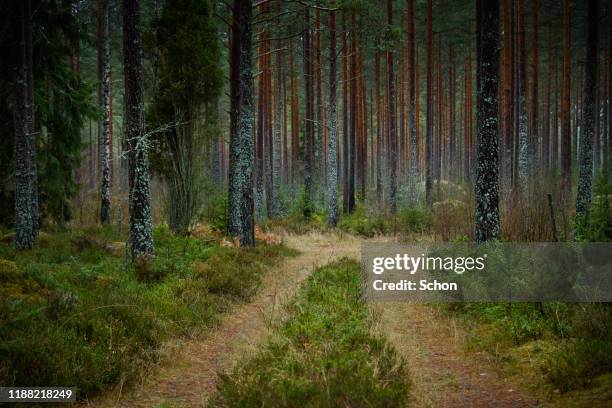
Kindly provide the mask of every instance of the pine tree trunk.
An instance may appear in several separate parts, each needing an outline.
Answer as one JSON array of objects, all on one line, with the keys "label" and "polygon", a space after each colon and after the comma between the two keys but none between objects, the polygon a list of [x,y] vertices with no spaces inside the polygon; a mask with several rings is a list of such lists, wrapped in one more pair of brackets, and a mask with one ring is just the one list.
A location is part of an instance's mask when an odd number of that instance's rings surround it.
[{"label": "pine tree trunk", "polygon": [[558,60],[556,56],[553,59],[554,87],[555,91],[554,96],[554,102],[552,110],[553,114],[551,138],[551,149],[550,166],[551,170],[555,171],[558,169],[559,161],[559,83]]},{"label": "pine tree trunk", "polygon": [[454,62],[454,51],[451,45],[449,52],[449,66],[450,70],[449,79],[450,82],[449,87],[449,161],[448,159],[449,167],[449,177],[452,182],[457,182],[456,167],[457,158],[456,139],[456,120],[455,105],[456,95],[455,97],[456,89],[456,70]]},{"label": "pine tree trunk", "polygon": [[35,127],[33,91],[34,83],[33,74],[34,70],[33,59],[33,29],[32,25],[33,13],[31,0],[25,0],[25,40],[26,62],[27,91],[26,95],[27,99],[26,119],[29,139],[29,150],[30,160],[29,175],[30,179],[29,183],[31,199],[30,200],[32,219],[32,233],[35,242],[39,237],[40,223],[39,198],[38,189],[37,156],[37,134]]},{"label": "pine tree trunk", "polygon": [[101,201],[101,208],[100,219],[102,224],[110,224],[110,189],[111,185],[110,170],[111,149],[110,132],[111,121],[110,98],[110,41],[109,18],[109,5],[107,0],[102,0],[102,4],[103,34],[102,39],[103,43],[102,64],[102,105],[103,117],[101,137],[102,166]]},{"label": "pine tree trunk", "polygon": [[[276,39],[276,99],[275,110],[274,129],[272,145],[272,161],[273,165],[272,170],[271,210],[270,217],[276,217],[280,216],[280,195],[281,173],[281,134],[282,116],[282,74],[281,70],[282,64],[282,44],[280,39]],[[281,0],[278,0],[278,12],[279,16],[281,12]],[[280,16],[276,22],[280,28]]]},{"label": "pine tree trunk", "polygon": [[229,177],[228,205],[229,209],[229,232],[231,236],[237,237],[242,246],[255,246],[254,227],[253,173],[254,155],[253,118],[253,102],[251,53],[252,31],[252,0],[234,0],[233,15],[230,71],[232,80],[230,93],[232,100],[230,135]]},{"label": "pine tree trunk", "polygon": [[305,131],[304,138],[305,142],[304,155],[304,183],[305,189],[303,214],[306,219],[310,218],[314,210],[314,191],[313,187],[314,165],[313,108],[312,64],[311,57],[311,41],[309,8],[306,7],[304,13],[303,53],[303,66],[305,105]]},{"label": "pine tree trunk", "polygon": [[[394,64],[394,51],[390,44],[387,53],[387,69],[388,97],[389,143],[389,210],[391,215],[395,215],[397,211],[397,145],[396,122],[396,108],[395,104],[396,100],[395,89]],[[391,35],[393,20],[392,0],[387,0],[387,20],[389,35]]]},{"label": "pine tree trunk", "polygon": [[291,157],[291,182],[294,187],[297,180],[299,156],[299,108],[297,94],[297,81],[295,72],[295,59],[293,45],[293,41],[290,41],[290,58],[291,80]]},{"label": "pine tree trunk", "polygon": [[480,1],[480,19],[481,27],[477,28],[481,35],[481,49],[478,73],[480,77],[478,84],[478,94],[480,95],[477,115],[478,137],[476,195],[476,239],[478,243],[498,238],[500,233],[498,204],[499,198],[498,159],[498,91],[499,63],[499,0]]},{"label": "pine tree trunk", "polygon": [[29,9],[29,0],[22,2],[18,2],[19,12],[19,43],[18,52],[19,58],[15,90],[15,96],[16,106],[14,119],[15,129],[15,232],[14,245],[17,250],[32,248],[36,239],[34,232],[34,215],[32,209],[32,197],[31,158],[32,142],[30,124],[28,118],[30,114],[29,99],[28,73],[27,42],[28,36],[26,32],[31,25],[26,22],[30,18]]},{"label": "pine tree trunk", "polygon": [[503,29],[504,37],[503,59],[504,67],[503,98],[503,137],[501,179],[503,191],[507,200],[510,195],[512,184],[513,143],[513,114],[514,108],[513,91],[512,46],[512,33],[513,31],[511,14],[512,14],[512,0],[504,0],[503,11],[504,9]]},{"label": "pine tree trunk", "polygon": [[357,138],[357,51],[357,42],[356,11],[352,9],[351,20],[351,27],[352,31],[351,35],[349,80],[350,86],[350,113],[349,136],[348,147],[349,151],[348,158],[349,163],[348,174],[348,194],[347,213],[352,212],[355,206],[355,169]]},{"label": "pine tree trunk", "polygon": [[342,119],[343,125],[343,169],[342,173],[343,195],[343,209],[344,213],[350,213],[349,204],[349,197],[350,193],[349,178],[350,149],[349,142],[348,109],[348,70],[347,35],[346,12],[343,10],[342,17],[342,81],[343,85],[342,92],[342,107],[343,115]]},{"label": "pine tree trunk", "polygon": [[367,144],[367,140],[366,136],[367,132],[366,90],[364,70],[364,51],[361,47],[358,54],[359,58],[359,66],[358,70],[359,74],[358,78],[359,88],[359,143],[360,147],[359,150],[360,154],[357,163],[359,164],[360,186],[360,198],[363,203],[366,198],[366,188]]},{"label": "pine tree trunk", "polygon": [[528,187],[530,169],[528,131],[527,124],[527,108],[526,104],[527,100],[526,91],[527,90],[526,71],[525,18],[525,0],[518,0],[519,11],[518,30],[518,50],[519,58],[518,62],[519,66],[518,71],[518,114],[519,128],[518,141],[519,145],[518,158],[518,186],[524,198]]},{"label": "pine tree trunk", "polygon": [[561,179],[561,188],[562,204],[567,205],[569,201],[571,192],[571,134],[570,111],[570,54],[571,28],[569,0],[564,0],[564,31],[563,62],[563,83],[561,107]]},{"label": "pine tree trunk", "polygon": [[123,38],[126,126],[129,154],[128,158],[131,177],[130,188],[130,230],[131,252],[133,257],[154,253],[152,230],[152,218],[150,202],[148,147],[149,142],[145,134],[144,121],[143,72],[140,32],[140,7],[139,0],[123,0]]},{"label": "pine tree trunk", "polygon": [[435,167],[434,176],[437,181],[437,193],[438,200],[441,200],[441,189],[440,184],[442,173],[442,137],[443,115],[442,111],[443,105],[442,101],[443,97],[442,74],[442,62],[441,51],[442,47],[441,38],[441,34],[438,34],[438,43],[437,68],[436,91],[436,112],[437,119],[435,150],[434,156],[435,158],[434,163]]},{"label": "pine tree trunk", "polygon": [[539,29],[538,25],[539,5],[539,0],[533,0],[533,12],[532,21],[533,25],[532,32],[533,37],[532,44],[532,61],[531,104],[531,109],[529,143],[529,160],[531,171],[536,172],[537,144],[539,139],[538,124],[538,116],[539,90],[538,86],[539,54]]},{"label": "pine tree trunk", "polygon": [[329,133],[328,140],[328,165],[327,180],[328,224],[335,227],[339,219],[339,215],[337,195],[338,181],[338,177],[336,160],[337,156],[337,145],[336,141],[337,133],[336,113],[337,97],[336,54],[336,23],[335,12],[333,8],[335,5],[335,0],[331,5],[332,9],[329,13],[329,101],[328,124]]},{"label": "pine tree trunk", "polygon": [[[549,60],[549,64],[547,72],[546,86],[543,111],[542,144],[542,165],[545,175],[550,171],[550,139],[551,138],[550,119],[552,83],[553,70],[552,55],[553,54],[550,50],[548,54]],[[550,48],[552,45],[552,26],[548,25],[548,42]]]},{"label": "pine tree trunk", "polygon": [[323,116],[322,87],[322,73],[321,50],[321,28],[320,9],[317,8],[315,12],[315,25],[316,29],[315,40],[316,80],[316,132],[314,162],[314,186],[315,194],[317,198],[317,202],[322,202],[324,195],[324,188],[319,189],[319,185],[324,181],[323,172],[325,157],[323,154],[324,149],[323,144],[324,139],[323,134],[323,128],[324,120]]},{"label": "pine tree trunk", "polygon": [[605,104],[604,117],[604,121],[606,124],[606,134],[604,140],[603,163],[603,171],[606,178],[610,177],[612,174],[612,140],[611,142],[612,134],[612,98],[612,27],[611,25],[608,37],[607,68],[606,72],[607,82],[606,90],[605,91],[607,99],[607,103]]},{"label": "pine tree trunk", "polygon": [[266,73],[265,60],[267,49],[266,33],[262,29],[259,34],[258,77],[258,92],[257,125],[257,129],[255,147],[255,192],[255,211],[256,219],[260,220],[264,218],[265,193],[264,190],[264,144],[266,127],[265,126],[266,82]]},{"label": "pine tree trunk", "polygon": [[586,22],[586,52],[583,97],[583,104],[579,149],[579,173],[576,203],[576,217],[577,223],[584,221],[582,217],[588,217],[592,196],[593,154],[594,122],[599,119],[598,107],[595,103],[595,96],[597,84],[598,64],[598,0],[588,0],[587,5],[588,12]]},{"label": "pine tree trunk", "polygon": [[426,203],[427,207],[431,208],[433,203],[432,191],[434,174],[433,173],[433,139],[434,135],[433,130],[433,77],[432,73],[433,69],[433,58],[432,5],[432,0],[427,0],[427,32],[426,81],[427,85],[426,100],[427,105],[426,122],[425,160],[425,185]]},{"label": "pine tree trunk", "polygon": [[377,37],[377,46],[375,56],[375,77],[376,99],[376,118],[377,128],[376,139],[377,137],[376,146],[376,189],[377,203],[382,209],[383,197],[382,166],[383,153],[382,150],[382,140],[383,134],[382,117],[380,95],[380,53],[379,49],[380,45],[380,41]]}]

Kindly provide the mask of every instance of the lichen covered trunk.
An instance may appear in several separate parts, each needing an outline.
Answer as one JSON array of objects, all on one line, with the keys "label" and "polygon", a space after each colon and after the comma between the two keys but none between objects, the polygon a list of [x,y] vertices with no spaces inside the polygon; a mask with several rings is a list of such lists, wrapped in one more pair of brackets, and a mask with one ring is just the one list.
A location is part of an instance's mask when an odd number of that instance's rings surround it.
[{"label": "lichen covered trunk", "polygon": [[476,241],[481,242],[498,238],[500,233],[499,219],[498,132],[498,95],[499,61],[499,0],[488,0],[479,2],[481,15],[479,20],[481,24],[479,28],[481,36],[481,54],[479,60],[478,75],[480,75],[478,83],[479,102],[477,113],[478,136],[477,145],[477,178],[475,186],[476,202]]},{"label": "lichen covered trunk", "polygon": [[144,126],[143,70],[140,31],[140,9],[139,0],[124,0],[123,30],[125,98],[126,126],[126,135],[129,152],[128,161],[130,177],[129,209],[130,217],[130,238],[131,252],[133,257],[155,253],[152,232],[152,218],[150,202],[148,147],[149,143]]},{"label": "lichen covered trunk", "polygon": [[102,6],[103,34],[102,39],[103,43],[102,62],[102,81],[101,85],[102,91],[102,108],[103,114],[102,131],[100,137],[102,173],[101,194],[101,205],[100,220],[102,224],[110,224],[110,189],[111,185],[110,168],[110,154],[111,150],[110,141],[111,112],[110,107],[110,42],[109,19],[109,8],[108,1],[102,0]]},{"label": "lichen covered trunk", "polygon": [[28,118],[29,113],[28,96],[27,56],[26,47],[26,22],[27,16],[24,2],[19,2],[19,19],[20,41],[18,49],[19,59],[15,89],[16,93],[15,97],[16,105],[14,118],[15,130],[15,232],[14,245],[18,250],[31,248],[36,240],[33,231],[32,193],[31,180],[31,157],[30,152],[32,148]]},{"label": "lichen covered trunk", "polygon": [[311,43],[309,21],[309,9],[306,7],[304,17],[305,28],[303,36],[303,64],[305,105],[305,122],[304,145],[304,193],[303,214],[306,219],[310,218],[314,210],[314,196],[313,183],[314,161],[313,112],[313,99],[311,49]]},{"label": "lichen covered trunk", "polygon": [[232,77],[236,79],[232,84],[231,94],[233,99],[231,117],[233,123],[230,137],[229,190],[228,195],[229,217],[229,234],[237,238],[242,246],[255,246],[254,230],[253,171],[254,154],[253,127],[253,107],[251,53],[252,29],[251,25],[252,11],[252,0],[235,0],[233,8],[232,41]]},{"label": "lichen covered trunk", "polygon": [[518,141],[519,145],[518,158],[518,185],[520,190],[524,195],[528,187],[530,168],[527,114],[526,75],[526,56],[525,33],[525,7],[524,0],[519,0],[519,42],[518,46],[519,54],[518,85]]},{"label": "lichen covered trunk", "polygon": [[594,121],[599,120],[595,98],[597,81],[598,53],[598,0],[588,0],[588,13],[586,23],[587,36],[586,49],[586,57],[583,94],[583,103],[579,149],[579,174],[577,190],[576,207],[576,212],[577,222],[582,222],[581,218],[587,217],[591,204],[592,194],[593,162]]},{"label": "lichen covered trunk", "polygon": [[281,70],[282,64],[282,59],[281,40],[276,40],[276,81],[275,85],[276,99],[275,109],[274,128],[272,144],[272,178],[270,212],[269,217],[279,217],[281,212],[280,199],[281,169],[282,168],[281,157],[281,129],[282,123],[281,119],[282,115],[282,84],[281,80],[282,74]]},{"label": "lichen covered trunk", "polygon": [[339,215],[337,195],[338,180],[337,165],[336,161],[337,157],[337,145],[336,140],[337,134],[336,111],[337,98],[336,93],[337,89],[336,68],[336,40],[335,11],[331,10],[329,16],[329,93],[328,126],[329,131],[328,142],[328,147],[327,151],[328,155],[327,186],[328,216],[328,224],[333,227],[338,223]]}]

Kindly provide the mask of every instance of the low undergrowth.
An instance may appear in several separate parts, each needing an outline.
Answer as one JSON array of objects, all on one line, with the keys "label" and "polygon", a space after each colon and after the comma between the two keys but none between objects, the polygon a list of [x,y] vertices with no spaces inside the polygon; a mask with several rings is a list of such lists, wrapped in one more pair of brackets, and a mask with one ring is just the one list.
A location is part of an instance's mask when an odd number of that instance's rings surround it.
[{"label": "low undergrowth", "polygon": [[356,262],[344,259],[315,271],[305,282],[292,302],[288,306],[288,318],[275,331],[270,341],[265,344],[257,355],[234,370],[231,374],[222,376],[218,391],[209,404],[215,407],[257,406],[292,407],[401,407],[407,405],[408,389],[404,363],[385,339],[372,333],[372,319],[361,296],[359,266]]},{"label": "low undergrowth", "polygon": [[233,303],[246,300],[257,290],[263,271],[283,257],[294,253],[282,245],[260,245],[254,248],[224,248],[212,241],[174,236],[164,226],[155,229],[156,256],[133,264],[127,261],[124,240],[109,228],[42,234],[39,244],[32,250],[15,252],[8,236],[0,242],[0,384],[10,386],[76,386],[79,398],[88,397],[121,382],[133,379],[156,360],[159,347],[164,341],[174,337],[196,335],[215,323],[221,313]]},{"label": "low undergrowth", "polygon": [[[417,234],[429,232],[433,225],[433,219],[432,212],[420,206],[401,208],[395,217],[375,209],[359,205],[350,214],[341,214],[336,229],[354,235],[366,237],[372,237],[378,235],[401,234]],[[280,229],[298,234],[302,234],[312,231],[324,231],[335,230],[327,225],[327,212],[321,211],[313,214],[307,221],[300,212],[294,212],[280,218],[266,220],[263,227],[269,230]]]},{"label": "low undergrowth", "polygon": [[471,349],[477,351],[483,350],[501,361],[506,362],[509,368],[520,371],[532,368],[534,377],[543,379],[550,389],[561,393],[593,387],[600,383],[602,378],[609,377],[612,372],[612,309],[606,304],[532,303],[467,303],[453,306],[451,313],[460,316],[468,328],[467,346]]}]

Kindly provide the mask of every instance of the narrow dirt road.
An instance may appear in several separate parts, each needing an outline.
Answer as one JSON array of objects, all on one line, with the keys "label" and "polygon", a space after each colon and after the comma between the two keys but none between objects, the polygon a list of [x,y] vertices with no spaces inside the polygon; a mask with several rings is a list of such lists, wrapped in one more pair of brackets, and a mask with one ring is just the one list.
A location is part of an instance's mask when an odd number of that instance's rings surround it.
[{"label": "narrow dirt road", "polygon": [[[96,407],[203,407],[216,388],[218,372],[228,372],[237,363],[253,353],[270,332],[271,322],[278,317],[284,303],[293,295],[299,284],[313,269],[345,256],[359,259],[362,239],[346,235],[310,233],[305,235],[286,235],[282,238],[287,245],[300,251],[300,255],[286,260],[264,276],[262,288],[251,302],[238,306],[224,317],[219,325],[202,338],[168,345],[159,364],[142,382],[126,391],[120,389],[82,405]],[[429,408],[484,407],[518,408],[538,406],[537,402],[526,393],[497,374],[491,362],[477,356],[464,353],[464,334],[459,327],[437,315],[434,309],[425,305],[408,303],[375,303],[370,306],[377,318],[377,330],[381,330],[406,361],[411,379],[411,407]]]},{"label": "narrow dirt road", "polygon": [[378,330],[381,330],[407,363],[412,383],[412,407],[425,408],[520,408],[540,406],[537,400],[529,396],[527,392],[498,374],[491,362],[486,360],[483,355],[464,352],[465,334],[455,321],[440,315],[431,307],[423,304],[391,302],[373,305],[373,309],[380,317]]},{"label": "narrow dirt road", "polygon": [[310,233],[305,235],[287,235],[283,237],[285,244],[300,251],[300,255],[286,260],[280,265],[267,273],[262,279],[263,285],[258,293],[251,302],[239,306],[224,317],[221,323],[202,338],[168,346],[164,356],[157,367],[139,384],[127,391],[120,389],[83,404],[84,406],[101,407],[137,407],[150,408],[165,404],[174,407],[198,407],[205,406],[207,399],[215,390],[217,379],[217,372],[231,369],[235,363],[254,351],[256,347],[269,333],[270,323],[280,311],[283,303],[293,295],[299,284],[313,269],[345,256],[358,258],[360,249],[360,239],[344,235]]}]

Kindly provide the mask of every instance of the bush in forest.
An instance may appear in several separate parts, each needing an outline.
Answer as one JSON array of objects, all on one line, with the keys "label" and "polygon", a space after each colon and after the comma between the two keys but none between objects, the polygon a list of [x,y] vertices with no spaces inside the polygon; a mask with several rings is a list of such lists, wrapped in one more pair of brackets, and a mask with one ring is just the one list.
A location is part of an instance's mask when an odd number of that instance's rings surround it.
[{"label": "bush in forest", "polygon": [[431,211],[422,207],[417,206],[413,207],[407,207],[401,210],[399,214],[400,223],[404,231],[421,233],[427,231],[432,225],[433,218]]},{"label": "bush in forest", "polygon": [[591,242],[612,242],[612,183],[603,176],[599,176],[594,183],[593,192],[593,197],[589,216],[576,220],[576,239]]},{"label": "bush in forest", "polygon": [[551,384],[563,392],[587,386],[599,375],[612,372],[612,341],[608,340],[594,339],[571,339],[563,341],[557,349],[547,355],[543,369],[547,379]]},{"label": "bush in forest", "polygon": [[362,206],[357,206],[350,214],[346,214],[341,217],[338,224],[338,228],[352,234],[370,237],[379,234],[384,234],[390,231],[393,223],[393,219],[383,214],[375,213]]}]

